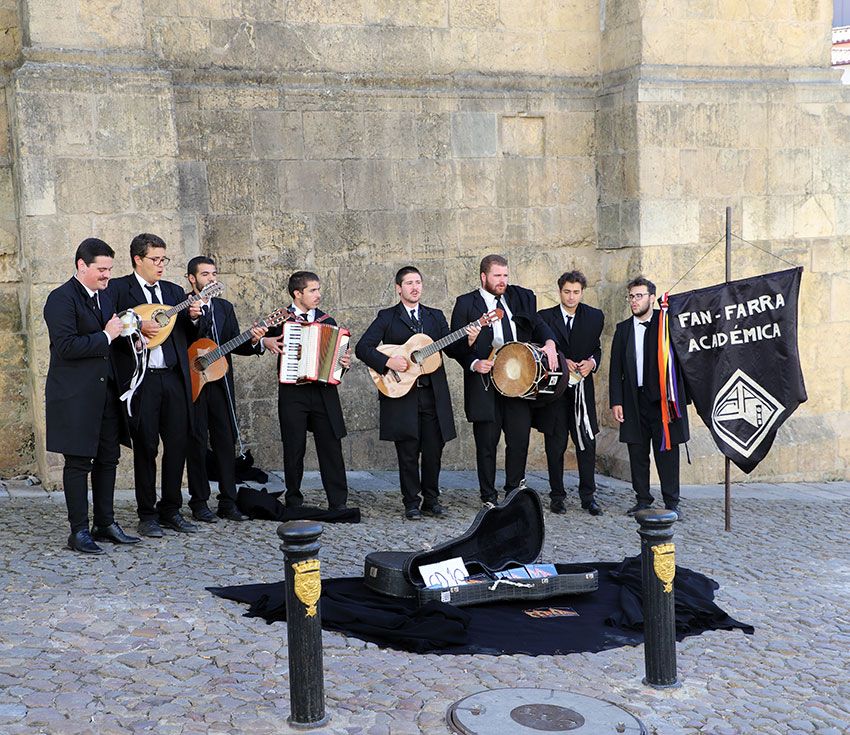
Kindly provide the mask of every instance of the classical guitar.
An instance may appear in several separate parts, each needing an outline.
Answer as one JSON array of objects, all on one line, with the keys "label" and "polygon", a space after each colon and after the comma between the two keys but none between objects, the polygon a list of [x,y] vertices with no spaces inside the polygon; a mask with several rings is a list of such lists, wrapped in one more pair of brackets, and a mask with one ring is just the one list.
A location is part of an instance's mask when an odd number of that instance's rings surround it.
[{"label": "classical guitar", "polygon": [[396,398],[407,394],[420,375],[429,374],[438,369],[442,362],[440,351],[449,345],[467,336],[466,329],[476,325],[483,327],[501,319],[503,315],[502,309],[494,309],[468,325],[457,330],[436,341],[432,340],[428,335],[420,333],[415,334],[402,345],[385,344],[378,346],[377,350],[388,357],[399,356],[404,357],[408,363],[408,369],[402,373],[389,369],[383,376],[369,367],[369,373],[379,391],[387,397]]},{"label": "classical guitar", "polygon": [[[197,400],[203,388],[207,383],[216,381],[222,378],[228,371],[228,364],[225,356],[252,338],[250,329],[219,346],[213,340],[205,338],[198,339],[188,347],[192,397],[193,402]],[[290,314],[286,309],[277,309],[262,319],[255,322],[253,326],[270,328],[284,322]]]},{"label": "classical guitar", "polygon": [[135,307],[131,310],[143,321],[154,320],[160,327],[158,334],[147,340],[145,347],[149,350],[159,346],[169,337],[176,321],[176,315],[187,308],[200,299],[207,300],[212,297],[220,295],[224,287],[220,282],[209,283],[199,294],[192,294],[184,301],[176,305],[172,306],[155,303],[149,304],[145,303]]}]

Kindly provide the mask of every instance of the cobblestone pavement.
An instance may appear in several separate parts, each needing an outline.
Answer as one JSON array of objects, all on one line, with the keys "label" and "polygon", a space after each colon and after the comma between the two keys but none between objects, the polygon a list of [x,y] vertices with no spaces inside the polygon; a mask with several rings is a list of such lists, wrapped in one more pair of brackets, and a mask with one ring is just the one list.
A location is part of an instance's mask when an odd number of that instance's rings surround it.
[{"label": "cobblestone pavement", "polygon": [[[659,691],[643,686],[643,647],[561,656],[427,656],[384,650],[337,633],[324,632],[327,707],[332,720],[320,733],[384,735],[448,732],[444,716],[451,703],[480,690],[516,686],[561,689],[605,699],[628,709],[658,734],[814,733],[836,735],[850,732],[850,545],[850,483],[734,486],[733,532],[723,532],[722,486],[683,487],[685,521],[676,526],[677,562],[718,580],[718,603],[734,617],[754,625],[757,633],[710,632],[677,645],[681,688]],[[172,534],[128,548],[109,546],[107,555],[90,559],[63,548],[67,534],[63,496],[10,482],[0,493],[2,569],[0,588],[0,735],[157,733],[162,735],[288,733],[288,666],[285,626],[242,617],[243,606],[208,595],[208,585],[279,581],[283,574],[275,522],[220,523],[193,535]],[[361,506],[365,519],[361,525],[325,525],[321,557],[323,577],[359,575],[366,552],[436,543],[465,530],[478,508],[473,473],[443,473],[447,519],[404,522],[397,482],[393,473],[350,473],[351,503]],[[635,522],[622,513],[633,502],[627,484],[601,477],[599,498],[607,514],[593,519],[572,502],[566,516],[547,515],[544,559],[562,561],[619,560],[640,550]],[[124,490],[116,499],[117,519],[129,529],[135,528],[132,495]],[[315,472],[307,478],[307,502],[324,503]],[[528,484],[545,493],[545,477],[535,473]]]}]

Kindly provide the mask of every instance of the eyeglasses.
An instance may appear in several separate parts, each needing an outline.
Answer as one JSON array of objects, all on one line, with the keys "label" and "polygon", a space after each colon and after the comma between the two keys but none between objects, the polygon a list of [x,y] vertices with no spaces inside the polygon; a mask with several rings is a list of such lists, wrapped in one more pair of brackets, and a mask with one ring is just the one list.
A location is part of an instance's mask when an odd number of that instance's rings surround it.
[{"label": "eyeglasses", "polygon": [[162,265],[167,265],[171,262],[170,258],[164,256],[158,257],[143,256],[144,259],[150,260],[153,264],[157,266]]},{"label": "eyeglasses", "polygon": [[637,294],[629,294],[627,297],[627,301],[639,301],[646,297],[650,295],[649,293],[641,293]]}]

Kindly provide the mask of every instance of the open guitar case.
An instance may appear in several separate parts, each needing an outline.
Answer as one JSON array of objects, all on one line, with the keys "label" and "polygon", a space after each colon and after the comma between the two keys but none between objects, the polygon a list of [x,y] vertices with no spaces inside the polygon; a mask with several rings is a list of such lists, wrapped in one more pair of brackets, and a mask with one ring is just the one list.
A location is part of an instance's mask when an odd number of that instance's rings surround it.
[{"label": "open guitar case", "polygon": [[[430,549],[421,551],[383,551],[367,554],[363,572],[366,586],[379,593],[394,597],[417,599],[420,605],[433,600],[460,606],[468,606],[509,599],[537,600],[561,595],[591,592],[598,588],[598,571],[589,567],[577,571],[572,564],[569,573],[563,573],[556,567],[557,575],[519,579],[497,579],[494,573],[536,562],[542,550],[544,539],[544,519],[541,501],[536,492],[528,488],[517,488],[499,505],[482,509],[464,534]],[[451,559],[461,557],[470,575],[483,575],[487,581],[471,584],[461,584],[440,588],[427,587],[419,571],[421,566]]]}]

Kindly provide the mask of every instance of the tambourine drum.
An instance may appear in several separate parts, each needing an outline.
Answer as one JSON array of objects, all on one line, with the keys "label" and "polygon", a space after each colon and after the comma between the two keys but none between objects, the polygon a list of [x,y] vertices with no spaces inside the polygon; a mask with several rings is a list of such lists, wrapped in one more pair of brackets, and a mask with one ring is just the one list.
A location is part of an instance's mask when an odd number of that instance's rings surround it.
[{"label": "tambourine drum", "polygon": [[566,387],[567,381],[562,381],[563,372],[549,370],[547,358],[541,348],[534,344],[519,342],[509,342],[500,347],[495,354],[493,367],[491,373],[493,382],[497,390],[503,395],[514,398],[535,399],[539,397],[559,395]]}]

